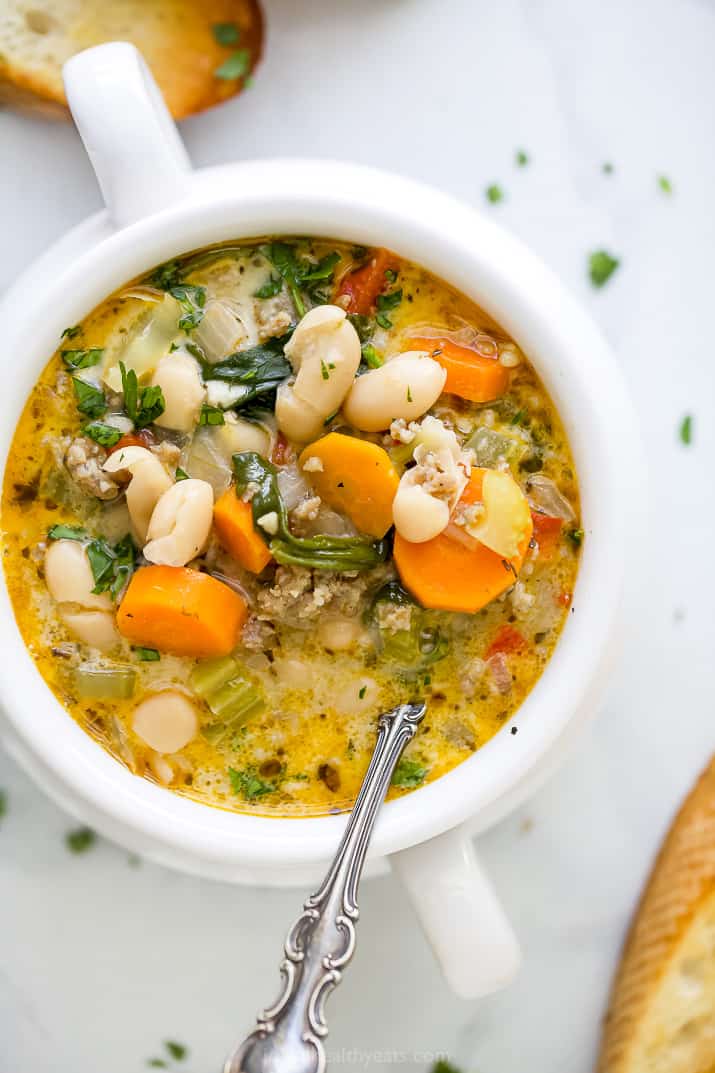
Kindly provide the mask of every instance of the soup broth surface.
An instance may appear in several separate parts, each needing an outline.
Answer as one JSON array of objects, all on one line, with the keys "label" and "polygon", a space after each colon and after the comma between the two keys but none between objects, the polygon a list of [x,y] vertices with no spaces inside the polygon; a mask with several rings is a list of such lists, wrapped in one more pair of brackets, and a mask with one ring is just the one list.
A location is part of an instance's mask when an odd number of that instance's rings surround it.
[{"label": "soup broth surface", "polygon": [[[201,802],[231,810],[302,816],[347,810],[354,801],[374,746],[377,716],[400,702],[424,697],[429,711],[397,767],[390,795],[407,793],[451,770],[506,726],[541,674],[568,615],[582,541],[577,480],[562,423],[526,354],[475,304],[420,267],[385,251],[357,248],[346,242],[289,238],[228,244],[183,257],[122,288],[65,333],[32,392],[16,430],[4,478],[2,506],[5,575],[20,631],[43,679],[68,712],[92,737],[131,771]],[[349,417],[361,408],[343,399],[309,439],[288,435],[276,396],[300,383],[300,320],[322,306],[343,313],[361,348],[356,384],[414,352],[448,372],[436,399],[414,418],[392,412],[378,429],[360,428]],[[118,452],[138,449],[154,457],[168,488],[197,489],[192,525],[200,513],[200,482],[216,502],[227,494],[239,501],[257,563],[238,556],[216,520],[201,546],[178,566],[152,551],[127,507],[132,472],[104,466]],[[162,614],[149,607],[147,640],[142,639],[132,592],[144,570],[199,572],[226,589],[246,611],[229,651],[206,653],[203,611],[184,611],[184,625],[155,633]],[[416,487],[450,518],[442,534],[422,543],[395,536],[385,499],[412,472]],[[96,600],[63,590],[47,557],[54,545],[72,542],[87,555]],[[256,517],[256,480],[245,480],[248,454],[277,488],[289,531],[285,540],[273,508]],[[452,554],[455,545],[504,571],[494,595],[480,603],[477,583]],[[167,694],[185,702],[164,726],[136,713],[146,700]],[[353,541],[326,570],[311,540]],[[342,366],[327,356],[309,400],[311,407]],[[409,412],[422,381],[407,379],[402,407]],[[355,455],[346,439],[367,442],[383,454]],[[187,379],[178,394],[171,380],[180,360]],[[457,599],[474,607],[453,609],[438,604]],[[521,526],[514,549],[507,523]],[[481,501],[493,485],[502,499]],[[328,455],[318,444],[335,433]],[[443,580],[452,596],[434,597]],[[386,532],[375,532],[387,508]]]}]

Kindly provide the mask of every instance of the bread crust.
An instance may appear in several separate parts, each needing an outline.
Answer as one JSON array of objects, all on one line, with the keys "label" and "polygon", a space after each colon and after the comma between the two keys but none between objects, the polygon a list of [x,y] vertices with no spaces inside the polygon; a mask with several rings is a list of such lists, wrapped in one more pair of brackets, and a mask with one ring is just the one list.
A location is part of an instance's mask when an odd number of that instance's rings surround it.
[{"label": "bread crust", "polygon": [[[683,973],[686,944],[707,912],[706,928],[713,911],[715,888],[715,760],[714,756],[680,809],[661,848],[627,936],[611,993],[597,1069],[599,1073],[637,1073],[655,1066],[655,1053],[648,1048],[663,1046],[663,1065],[656,1068],[675,1069],[676,1061],[667,1057],[673,1042],[666,1027],[657,1032],[658,1040],[655,1044],[653,1015],[659,992],[678,973]],[[703,1030],[696,1025],[686,1024],[691,1033],[699,1032],[702,1039],[691,1041],[689,1053],[707,1054],[705,1065],[677,1065],[691,1073],[706,1073],[712,1066],[710,1037],[703,1039]],[[715,1020],[715,993],[705,997],[712,1005],[711,1025]],[[687,1001],[683,993],[682,1011],[687,1015]],[[710,957],[715,960],[715,950],[710,950]]]},{"label": "bread crust", "polygon": [[[81,0],[79,18],[62,27],[62,58],[35,63],[18,54],[11,44],[0,39],[0,103],[54,118],[70,118],[60,74],[63,59],[90,46],[113,40],[129,40],[140,49],[157,81],[174,118],[180,119],[225,101],[240,92],[261,57],[264,33],[263,15],[258,0],[154,0],[151,5],[138,0],[113,0],[112,5],[100,0]],[[215,71],[238,49],[247,51],[250,58],[245,76],[234,79],[216,78]],[[213,26],[231,22],[239,28],[240,38],[235,44],[221,45],[214,37]],[[44,0],[51,12],[54,6]]]}]

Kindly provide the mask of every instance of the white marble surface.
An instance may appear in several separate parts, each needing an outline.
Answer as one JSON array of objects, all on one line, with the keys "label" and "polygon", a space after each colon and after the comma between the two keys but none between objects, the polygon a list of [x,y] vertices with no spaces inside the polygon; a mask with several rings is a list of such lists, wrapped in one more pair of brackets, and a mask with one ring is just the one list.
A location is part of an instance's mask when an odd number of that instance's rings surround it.
[{"label": "white marble surface", "polygon": [[[424,1052],[443,1051],[472,1073],[580,1073],[591,1069],[607,986],[624,926],[655,846],[676,804],[713,749],[712,678],[714,575],[710,569],[712,497],[715,360],[711,341],[715,82],[715,5],[709,0],[608,0],[596,5],[564,0],[340,0],[268,0],[268,54],[247,96],[182,125],[197,165],[256,155],[304,153],[362,160],[424,178],[493,213],[537,249],[588,306],[611,338],[635,394],[652,471],[653,524],[632,536],[643,550],[643,570],[633,579],[627,642],[604,712],[583,738],[569,763],[529,805],[481,839],[482,852],[524,943],[525,970],[509,990],[477,1004],[450,997],[393,878],[376,879],[364,887],[359,952],[331,1010],[334,1068],[398,1067],[412,1073],[428,1068]],[[1,754],[0,784],[8,793],[8,813],[0,822],[0,1072],[134,1073],[172,1036],[191,1047],[186,1073],[215,1073],[228,1045],[274,991],[280,940],[297,907],[296,893],[243,891],[170,873],[150,864],[132,866],[121,849],[101,843],[83,857],[68,854],[62,836],[73,824]],[[93,178],[73,129],[5,114],[0,115],[1,286],[58,234],[100,204]],[[602,292],[586,281],[586,253],[604,245],[620,256],[623,265]],[[688,449],[678,442],[677,427],[685,412],[694,414],[694,442]],[[488,207],[482,191],[494,180],[505,188],[505,202]],[[529,151],[529,167],[514,168],[515,148]],[[672,197],[658,190],[659,172],[672,178]],[[4,375],[12,375],[12,355],[3,355]],[[607,159],[616,167],[611,177],[600,170]]]}]

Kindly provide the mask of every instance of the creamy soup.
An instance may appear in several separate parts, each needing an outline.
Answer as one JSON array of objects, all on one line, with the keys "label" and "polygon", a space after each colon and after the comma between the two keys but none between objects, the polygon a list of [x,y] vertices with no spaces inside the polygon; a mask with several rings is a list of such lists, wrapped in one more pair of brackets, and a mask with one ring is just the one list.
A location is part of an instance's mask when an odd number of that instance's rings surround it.
[{"label": "creamy soup", "polygon": [[425,698],[429,712],[396,768],[391,795],[405,793],[435,779],[467,758],[509,722],[548,661],[570,608],[582,538],[576,477],[562,422],[527,357],[480,309],[441,280],[385,250],[358,248],[344,242],[287,238],[235,243],[187,255],[128,285],[63,334],[19,420],[4,478],[2,517],[6,577],[19,628],[45,682],[75,720],[128,770],[204,803],[234,810],[296,816],[346,810],[354,801],[374,744],[377,715],[403,700]]}]

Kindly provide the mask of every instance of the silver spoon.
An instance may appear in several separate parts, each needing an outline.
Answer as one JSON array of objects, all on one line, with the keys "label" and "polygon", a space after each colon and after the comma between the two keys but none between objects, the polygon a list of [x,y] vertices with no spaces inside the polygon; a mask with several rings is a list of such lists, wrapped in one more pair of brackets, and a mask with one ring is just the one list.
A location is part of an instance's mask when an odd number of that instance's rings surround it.
[{"label": "silver spoon", "polygon": [[324,1012],[326,998],[338,984],[355,948],[355,925],[358,919],[357,891],[370,838],[396,764],[407,742],[412,739],[426,711],[425,703],[402,704],[379,718],[376,746],[354,807],[334,859],[319,889],[305,901],[302,913],[289,931],[284,948],[285,957],[280,967],[284,989],[275,1004],[259,1014],[255,1028],[226,1061],[222,1073],[325,1073],[326,1059],[323,1041],[328,1033]]}]

